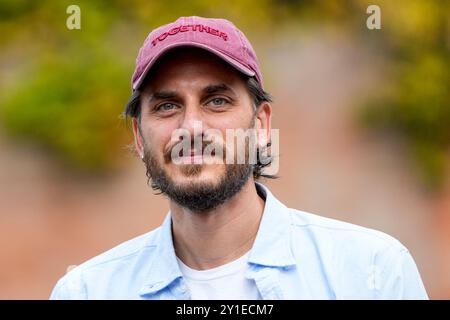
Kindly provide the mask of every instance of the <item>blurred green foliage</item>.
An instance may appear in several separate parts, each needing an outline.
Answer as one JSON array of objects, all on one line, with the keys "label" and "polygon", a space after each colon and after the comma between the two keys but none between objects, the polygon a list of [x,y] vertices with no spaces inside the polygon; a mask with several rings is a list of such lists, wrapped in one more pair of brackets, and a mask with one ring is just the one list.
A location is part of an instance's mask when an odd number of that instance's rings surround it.
[{"label": "blurred green foliage", "polygon": [[413,0],[409,1],[384,2],[382,9],[384,21],[384,36],[382,44],[387,52],[389,74],[385,75],[388,81],[376,91],[377,96],[368,103],[362,114],[364,122],[369,128],[392,132],[403,139],[409,147],[412,155],[416,162],[426,187],[432,190],[439,190],[445,180],[446,171],[450,157],[450,18],[450,1],[423,1]]},{"label": "blurred green foliage", "polygon": [[[229,0],[226,5],[204,0],[183,1],[112,0],[49,1],[2,0],[0,4],[0,63],[2,75],[0,79],[0,122],[11,136],[42,145],[74,168],[95,172],[108,171],[118,165],[119,151],[132,138],[119,117],[130,94],[130,80],[137,51],[150,30],[184,15],[195,15],[228,18],[251,35],[266,32],[266,39],[276,35],[278,27],[289,24],[316,25],[328,24],[361,37],[370,45],[380,46],[389,70],[386,83],[374,89],[375,98],[371,98],[363,112],[364,123],[375,130],[390,130],[403,137],[410,147],[427,184],[436,187],[442,182],[450,145],[449,48],[449,2],[437,0],[424,1],[420,0],[383,1],[351,0],[341,1],[313,0]],[[370,31],[365,27],[366,9],[369,4],[377,4],[381,7],[382,30]],[[81,7],[81,30],[67,30],[66,25],[66,7],[75,3]]]}]

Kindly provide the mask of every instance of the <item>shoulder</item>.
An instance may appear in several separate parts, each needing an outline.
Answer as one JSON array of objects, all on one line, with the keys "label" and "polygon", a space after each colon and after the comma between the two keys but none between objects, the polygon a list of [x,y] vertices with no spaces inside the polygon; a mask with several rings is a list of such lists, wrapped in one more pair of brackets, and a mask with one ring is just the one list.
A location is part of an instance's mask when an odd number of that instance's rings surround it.
[{"label": "shoulder", "polygon": [[[158,227],[150,232],[136,237],[120,244],[115,247],[92,258],[71,270],[58,281],[51,295],[50,299],[83,299],[87,298],[87,291],[95,288],[88,288],[88,284],[91,286],[96,283],[100,283],[104,284],[110,282],[109,280],[122,277],[129,278],[127,273],[134,272],[139,273],[139,265],[147,265],[153,258],[154,250],[161,227]],[[125,265],[129,266],[133,266],[137,269],[124,268]]]},{"label": "shoulder", "polygon": [[325,217],[311,213],[289,208],[289,212],[291,223],[294,233],[307,233],[317,241],[330,241],[335,248],[338,245],[350,245],[354,248],[363,247],[366,249],[373,249],[384,250],[390,248],[395,248],[400,251],[404,250],[407,251],[406,247],[399,241],[395,238],[383,232],[373,229],[334,219]]},{"label": "shoulder", "polygon": [[323,270],[334,291],[336,297],[343,298],[353,298],[357,297],[395,299],[426,299],[427,295],[415,263],[408,249],[397,239],[383,232],[349,223],[293,209],[288,209],[290,216],[293,252],[296,252],[298,260],[316,257],[318,269]]}]

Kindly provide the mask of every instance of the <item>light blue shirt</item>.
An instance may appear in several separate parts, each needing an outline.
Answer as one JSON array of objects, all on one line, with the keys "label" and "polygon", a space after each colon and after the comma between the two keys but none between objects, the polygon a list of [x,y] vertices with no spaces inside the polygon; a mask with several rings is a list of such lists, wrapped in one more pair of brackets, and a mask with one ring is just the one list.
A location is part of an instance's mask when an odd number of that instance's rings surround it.
[{"label": "light blue shirt", "polygon": [[[271,194],[267,187],[257,183],[258,192],[266,197],[263,215],[253,247],[250,252],[246,277],[254,281],[263,299],[428,299],[427,294],[414,261],[407,249],[398,241],[390,236],[381,232],[286,207]],[[162,226],[148,233],[128,241],[80,265],[71,271],[58,281],[51,295],[51,299],[190,299],[190,293],[178,265],[173,245],[171,227],[171,216],[169,212]]]}]

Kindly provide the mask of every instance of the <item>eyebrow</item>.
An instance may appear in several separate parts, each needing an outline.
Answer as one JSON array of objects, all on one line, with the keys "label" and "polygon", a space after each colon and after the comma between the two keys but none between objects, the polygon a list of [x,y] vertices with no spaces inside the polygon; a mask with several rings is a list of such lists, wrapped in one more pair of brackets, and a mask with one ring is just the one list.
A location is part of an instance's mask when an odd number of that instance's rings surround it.
[{"label": "eyebrow", "polygon": [[235,94],[234,90],[230,87],[227,85],[223,83],[215,85],[209,85],[204,88],[203,88],[202,92],[205,94],[213,94],[221,92],[230,92],[234,94]]},{"label": "eyebrow", "polygon": [[[205,95],[207,94],[209,95],[221,92],[229,92],[235,95],[235,93],[233,89],[229,86],[223,83],[219,84],[211,85],[209,85],[203,88],[201,92]],[[162,90],[164,91],[157,91],[150,95],[149,102],[153,102],[158,100],[169,99],[174,99],[179,97],[179,94],[175,91],[166,91]]]},{"label": "eyebrow", "polygon": [[158,91],[156,92],[155,92],[150,96],[149,101],[152,102],[157,100],[168,99],[172,99],[178,97],[178,94],[174,91]]}]

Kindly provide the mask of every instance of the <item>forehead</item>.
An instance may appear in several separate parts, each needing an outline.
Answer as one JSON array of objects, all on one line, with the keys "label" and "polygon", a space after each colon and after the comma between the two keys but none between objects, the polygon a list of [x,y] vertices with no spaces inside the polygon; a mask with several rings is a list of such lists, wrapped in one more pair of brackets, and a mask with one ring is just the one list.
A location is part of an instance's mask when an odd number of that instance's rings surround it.
[{"label": "forehead", "polygon": [[161,87],[173,83],[177,81],[202,82],[206,83],[215,82],[225,83],[232,86],[245,86],[244,78],[245,76],[227,63],[215,55],[205,50],[194,48],[177,48],[164,55],[153,67],[148,74],[143,84],[142,88],[146,91],[151,90],[151,88]]}]

